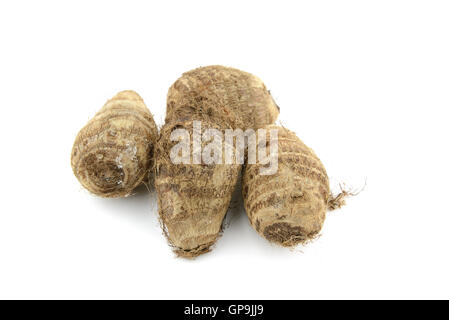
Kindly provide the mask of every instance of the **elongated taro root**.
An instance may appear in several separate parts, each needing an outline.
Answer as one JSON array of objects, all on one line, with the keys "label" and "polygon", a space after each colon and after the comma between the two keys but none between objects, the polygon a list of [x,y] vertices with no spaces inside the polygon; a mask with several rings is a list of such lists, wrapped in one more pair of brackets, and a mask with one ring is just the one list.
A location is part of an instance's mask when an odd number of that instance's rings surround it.
[{"label": "elongated taro root", "polygon": [[293,246],[311,239],[315,237],[321,229],[325,219],[330,193],[328,178],[325,168],[313,151],[309,148],[292,132],[282,127],[268,126],[267,130],[278,129],[278,171],[272,175],[260,175],[261,164],[246,164],[243,175],[243,189],[244,205],[251,224],[257,232],[271,242],[284,246]]},{"label": "elongated taro root", "polygon": [[218,108],[226,108],[237,116],[243,121],[243,125],[240,129],[254,128],[255,129],[274,123],[279,113],[279,108],[272,98],[270,93],[260,79],[249,73],[232,68],[215,65],[215,66],[200,67],[185,73],[170,87],[167,97],[167,105],[166,124],[173,119],[179,119],[181,114],[186,112],[182,109],[186,107],[200,109],[203,113],[214,112],[210,110]]},{"label": "elongated taro root", "polygon": [[[170,138],[174,130],[185,130],[184,140],[189,149],[193,151],[194,132],[200,134],[194,124],[194,120],[183,120],[166,123],[160,131],[160,137],[156,143],[155,154],[156,160],[155,173],[155,187],[157,192],[159,213],[161,223],[169,242],[178,256],[192,258],[209,251],[211,247],[216,241],[220,233],[223,219],[228,209],[232,194],[235,188],[241,167],[237,164],[203,164],[194,164],[194,155],[190,152],[186,153],[188,161],[183,163],[174,162],[170,155],[175,146],[178,142]],[[223,124],[211,123],[210,119],[201,121],[201,130],[214,128],[221,131]],[[200,143],[204,151],[205,144],[204,140]],[[178,156],[178,151],[173,154]],[[225,147],[223,143],[223,151]]]},{"label": "elongated taro root", "polygon": [[157,128],[152,116],[141,97],[135,91],[122,91],[108,101],[103,107],[86,125],[78,134],[74,143],[71,156],[71,163],[74,174],[85,188],[94,194],[104,197],[120,197],[129,195],[134,188],[141,183],[143,179],[147,177],[152,161],[154,144],[157,137]]}]

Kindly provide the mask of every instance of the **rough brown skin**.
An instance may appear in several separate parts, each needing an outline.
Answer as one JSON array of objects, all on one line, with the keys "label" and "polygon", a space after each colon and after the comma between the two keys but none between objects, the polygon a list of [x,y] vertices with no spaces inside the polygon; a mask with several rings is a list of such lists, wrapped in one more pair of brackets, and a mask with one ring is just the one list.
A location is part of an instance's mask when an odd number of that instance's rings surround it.
[{"label": "rough brown skin", "polygon": [[[170,135],[174,129],[183,128],[189,131],[192,140],[192,134],[193,120],[180,120],[166,124],[161,128],[160,135],[155,147],[155,186],[158,197],[158,207],[161,224],[169,242],[178,256],[192,258],[204,253],[208,252],[219,236],[224,217],[228,209],[232,194],[236,185],[241,166],[237,164],[233,165],[219,164],[215,165],[195,164],[173,164],[170,158],[170,151],[177,141],[171,142]],[[209,128],[221,129],[221,125],[203,119],[202,124],[202,130]]]},{"label": "rough brown skin", "polygon": [[320,231],[324,222],[330,196],[328,177],[325,168],[313,151],[309,148],[292,132],[282,127],[268,126],[267,129],[278,129],[278,172],[273,175],[259,175],[259,164],[246,164],[243,175],[243,191],[244,205],[251,224],[258,233],[269,241],[283,246],[290,247],[307,241],[314,238]]},{"label": "rough brown skin", "polygon": [[154,144],[157,137],[157,128],[152,116],[139,95],[133,91],[122,91],[108,101],[103,107],[79,132],[74,143],[71,156],[71,163],[74,174],[83,186],[93,194],[104,197],[121,197],[129,195],[135,187],[139,185],[147,175],[152,164],[153,150]]},{"label": "rough brown skin", "polygon": [[228,165],[222,164],[213,166],[189,164],[190,165],[172,164],[169,154],[172,147],[176,142],[170,142],[170,134],[174,128],[185,128],[191,132],[194,119],[201,121],[202,129],[213,128],[220,130],[258,128],[274,122],[279,114],[279,109],[261,80],[250,74],[236,69],[219,66],[210,66],[196,69],[185,73],[170,87],[167,97],[166,123],[161,130],[155,153],[155,185],[158,196],[159,215],[165,233],[175,252],[182,257],[192,258],[209,251],[219,236],[223,220],[228,208],[241,169],[241,165]]},{"label": "rough brown skin", "polygon": [[262,81],[252,74],[232,68],[216,65],[214,66],[201,67],[185,73],[170,87],[167,97],[167,105],[166,124],[174,119],[179,119],[179,113],[186,113],[181,109],[188,107],[200,110],[204,113],[214,109],[226,109],[242,120],[243,126],[239,128],[244,130],[248,128],[256,129],[266,125],[274,123],[279,113],[279,108],[276,104]]}]

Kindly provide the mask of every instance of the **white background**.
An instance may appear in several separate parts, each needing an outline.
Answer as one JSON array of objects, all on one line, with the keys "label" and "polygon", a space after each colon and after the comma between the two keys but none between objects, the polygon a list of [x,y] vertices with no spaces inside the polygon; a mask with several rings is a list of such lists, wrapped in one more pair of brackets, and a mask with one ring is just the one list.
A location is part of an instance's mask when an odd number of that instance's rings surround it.
[{"label": "white background", "polygon": [[[448,184],[449,30],[449,4],[445,1],[206,1],[1,1],[0,8],[0,110],[1,115],[0,298],[256,298],[344,298],[448,298],[449,238]],[[159,125],[163,124],[167,88],[186,70],[212,64],[231,66],[256,74],[266,83],[281,109],[280,121],[314,149],[325,165],[334,186],[341,182],[357,189],[367,183],[365,191],[350,200],[344,209],[329,213],[320,238],[310,245],[292,251],[270,245],[251,228],[237,198],[228,217],[228,227],[212,252],[193,261],[187,261],[174,257],[161,232],[157,218],[156,195],[140,188],[133,197],[112,200],[94,197],[80,187],[70,168],[70,153],[76,133],[102,105],[119,90],[133,89],[142,95]]]}]

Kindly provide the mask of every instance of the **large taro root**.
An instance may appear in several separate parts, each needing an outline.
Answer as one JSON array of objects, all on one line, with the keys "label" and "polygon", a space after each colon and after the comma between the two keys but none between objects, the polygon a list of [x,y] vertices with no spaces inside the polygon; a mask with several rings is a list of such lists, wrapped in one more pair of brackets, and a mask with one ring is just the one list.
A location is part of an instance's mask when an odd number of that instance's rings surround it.
[{"label": "large taro root", "polygon": [[[158,204],[160,220],[165,233],[176,254],[182,257],[192,258],[209,251],[219,236],[224,218],[229,206],[232,194],[235,188],[241,167],[239,164],[205,164],[203,159],[200,164],[194,164],[193,144],[194,120],[172,122],[164,125],[160,132],[160,137],[156,144],[155,155],[156,159],[155,172],[155,186],[158,196]],[[185,130],[186,134],[187,144],[192,153],[187,153],[187,163],[180,163],[172,157],[179,154],[173,151],[178,142],[170,140],[173,130]],[[207,121],[201,121],[202,130],[213,128],[220,130],[220,125]],[[202,142],[202,149],[206,143]]]}]

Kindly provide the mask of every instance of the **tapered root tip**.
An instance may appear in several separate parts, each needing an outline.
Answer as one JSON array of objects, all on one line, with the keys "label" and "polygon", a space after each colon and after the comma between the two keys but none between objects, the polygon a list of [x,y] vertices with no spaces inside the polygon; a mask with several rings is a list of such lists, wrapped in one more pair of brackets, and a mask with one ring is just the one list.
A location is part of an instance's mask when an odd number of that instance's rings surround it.
[{"label": "tapered root tip", "polygon": [[143,100],[140,95],[136,92],[132,90],[125,90],[116,94],[111,100],[128,100],[139,101],[143,101]]},{"label": "tapered root tip", "polygon": [[187,249],[176,247],[175,246],[174,251],[177,256],[182,258],[193,259],[203,254],[210,252],[215,242],[216,241],[212,242],[211,242],[199,245],[198,247],[191,249]]},{"label": "tapered root tip", "polygon": [[294,247],[300,244],[303,244],[314,239],[317,235],[318,231],[308,232],[303,228],[299,226],[292,226],[287,223],[275,223],[265,228],[263,234],[266,239],[271,242],[279,245],[285,247]]}]

